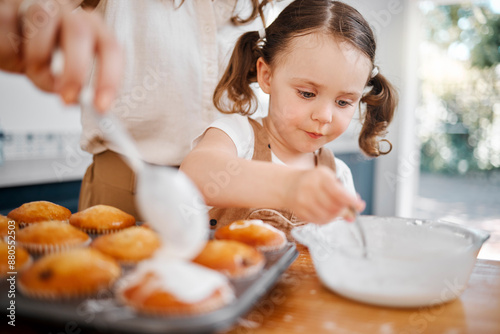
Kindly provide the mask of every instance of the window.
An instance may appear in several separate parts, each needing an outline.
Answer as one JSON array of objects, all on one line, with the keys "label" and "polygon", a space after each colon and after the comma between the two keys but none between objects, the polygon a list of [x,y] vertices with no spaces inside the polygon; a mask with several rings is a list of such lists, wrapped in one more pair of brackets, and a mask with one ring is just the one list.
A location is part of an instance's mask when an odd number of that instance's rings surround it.
[{"label": "window", "polygon": [[420,144],[420,165],[419,188],[414,205],[414,215],[420,218],[440,218],[489,230],[492,234],[481,255],[488,258],[500,259],[500,1],[477,1],[473,3],[453,3],[449,1],[421,1],[418,6],[421,14],[418,79],[419,83],[419,101],[416,111],[417,133]]}]

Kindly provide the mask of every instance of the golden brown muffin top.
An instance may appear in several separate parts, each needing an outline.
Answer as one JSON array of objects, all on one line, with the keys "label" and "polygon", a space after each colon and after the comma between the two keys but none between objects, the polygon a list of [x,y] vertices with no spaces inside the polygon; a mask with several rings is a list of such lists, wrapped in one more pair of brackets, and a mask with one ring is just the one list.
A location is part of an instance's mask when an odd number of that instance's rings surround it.
[{"label": "golden brown muffin top", "polygon": [[70,224],[81,229],[88,229],[100,231],[107,230],[114,230],[126,228],[135,225],[136,221],[133,216],[117,208],[106,205],[96,205],[71,215],[69,220]]},{"label": "golden brown muffin top", "polygon": [[69,244],[84,243],[90,239],[89,235],[74,227],[65,222],[57,221],[49,221],[45,222],[42,222],[38,224],[32,224],[18,231],[16,238],[19,242],[38,244],[49,244],[53,245],[60,244]]},{"label": "golden brown muffin top", "polygon": [[23,223],[28,224],[51,220],[65,221],[69,219],[71,215],[71,211],[64,207],[51,202],[45,201],[35,201],[33,202],[26,203],[15,209],[9,212],[8,218],[13,219],[19,223]]},{"label": "golden brown muffin top", "polygon": [[260,270],[264,264],[265,260],[264,256],[256,249],[246,244],[233,240],[209,240],[206,244],[203,250],[193,260],[193,262],[203,265],[212,269],[217,270],[231,277],[242,277]]},{"label": "golden brown muffin top", "polygon": [[31,293],[45,295],[50,293],[53,297],[76,295],[100,288],[108,286],[116,280],[121,274],[121,268],[117,262],[111,258],[91,248],[77,248],[65,252],[46,255],[40,258],[31,266],[21,274],[19,281],[23,288]]},{"label": "golden brown muffin top", "polygon": [[93,241],[91,246],[121,262],[136,262],[151,257],[156,250],[161,246],[161,241],[157,233],[151,229],[139,226],[132,226],[132,227],[110,234],[100,236]]},{"label": "golden brown muffin top", "polygon": [[260,220],[239,220],[215,230],[214,237],[217,239],[226,239],[239,241],[263,251],[273,250],[282,248],[287,243],[286,235],[281,231],[275,228],[269,224],[265,223]]}]

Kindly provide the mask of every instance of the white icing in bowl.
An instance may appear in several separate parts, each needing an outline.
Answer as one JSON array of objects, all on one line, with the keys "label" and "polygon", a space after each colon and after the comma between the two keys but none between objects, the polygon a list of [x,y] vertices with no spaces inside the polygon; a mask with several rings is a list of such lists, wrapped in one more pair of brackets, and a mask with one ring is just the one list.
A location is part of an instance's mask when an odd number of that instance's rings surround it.
[{"label": "white icing in bowl", "polygon": [[349,298],[371,304],[396,307],[416,307],[442,303],[458,298],[465,288],[480,248],[489,236],[487,232],[459,225],[444,222],[388,217],[360,216],[359,219],[365,230],[367,244],[368,258],[363,258],[359,240],[352,224],[339,220],[323,226],[310,224],[291,230],[296,240],[308,246],[318,275],[324,285],[339,294]]}]

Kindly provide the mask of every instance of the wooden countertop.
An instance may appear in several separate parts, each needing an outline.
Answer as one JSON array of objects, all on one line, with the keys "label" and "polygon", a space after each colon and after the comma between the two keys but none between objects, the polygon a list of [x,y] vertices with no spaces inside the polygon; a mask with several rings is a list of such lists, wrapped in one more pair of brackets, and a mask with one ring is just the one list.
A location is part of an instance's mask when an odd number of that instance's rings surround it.
[{"label": "wooden countertop", "polygon": [[398,309],[370,306],[343,298],[324,287],[317,276],[308,251],[304,246],[298,245],[299,256],[283,275],[276,285],[236,326],[224,333],[333,333],[405,334],[434,333],[456,334],[463,333],[500,334],[500,261],[477,260],[467,288],[458,299],[442,305],[417,309]]}]

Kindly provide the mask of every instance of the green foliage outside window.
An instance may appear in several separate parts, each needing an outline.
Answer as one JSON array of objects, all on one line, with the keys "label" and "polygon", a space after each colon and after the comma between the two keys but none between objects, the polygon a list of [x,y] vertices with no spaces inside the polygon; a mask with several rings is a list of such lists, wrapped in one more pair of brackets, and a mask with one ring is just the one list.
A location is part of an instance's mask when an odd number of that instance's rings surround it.
[{"label": "green foliage outside window", "polygon": [[435,6],[430,2],[423,2],[421,7],[423,20],[424,40],[420,47],[421,57],[420,77],[421,81],[421,102],[417,112],[417,118],[419,122],[419,136],[421,144],[421,169],[425,171],[455,173],[463,174],[471,171],[500,170],[500,15],[492,11],[489,6],[460,4],[461,5]]}]

